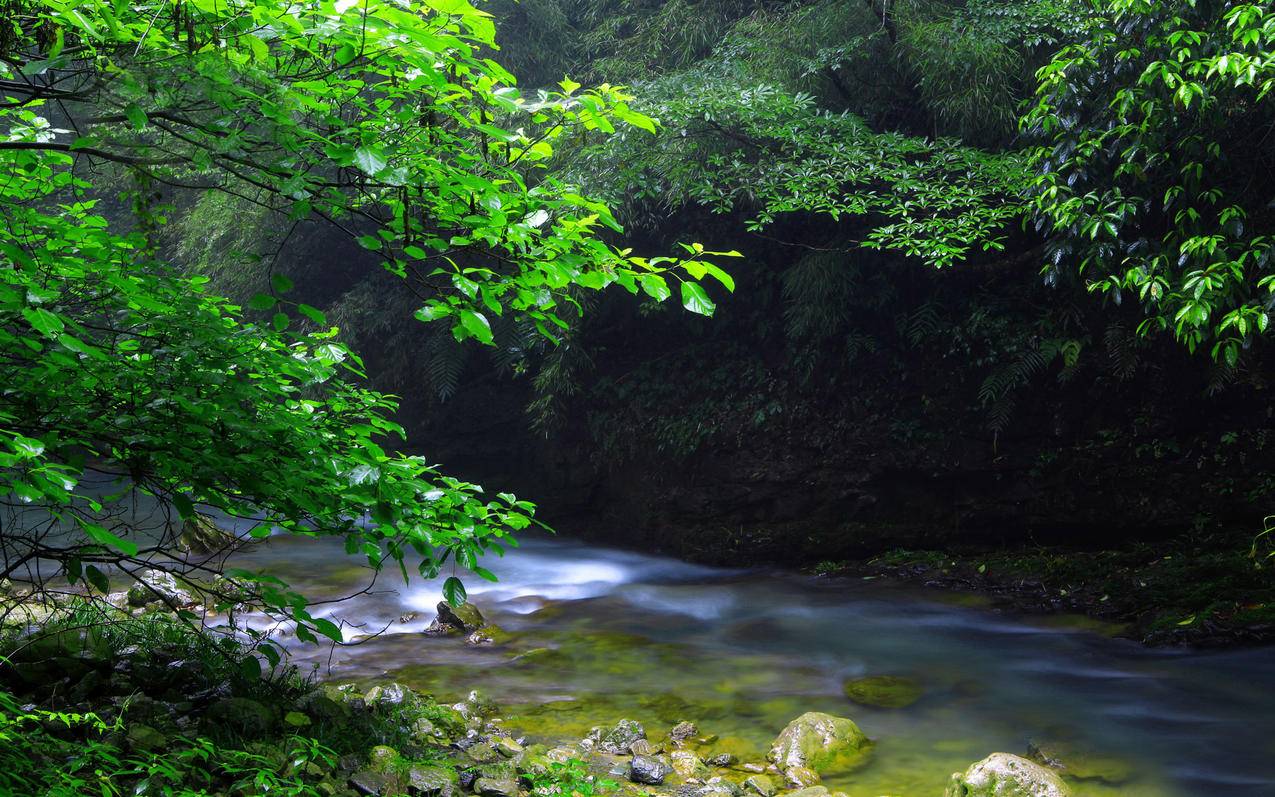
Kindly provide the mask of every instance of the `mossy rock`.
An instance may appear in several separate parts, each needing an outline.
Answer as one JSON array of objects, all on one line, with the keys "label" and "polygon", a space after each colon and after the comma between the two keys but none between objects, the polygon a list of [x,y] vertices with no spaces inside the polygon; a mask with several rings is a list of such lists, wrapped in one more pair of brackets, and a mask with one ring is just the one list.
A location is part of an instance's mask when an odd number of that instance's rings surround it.
[{"label": "mossy rock", "polygon": [[203,726],[207,734],[215,739],[223,739],[235,737],[253,739],[261,738],[271,733],[277,724],[275,713],[267,706],[257,701],[240,697],[232,697],[215,702],[206,711],[203,718]]},{"label": "mossy rock", "polygon": [[912,679],[888,675],[878,675],[851,679],[844,682],[843,689],[845,696],[853,702],[867,706],[886,708],[904,708],[916,702],[923,693],[922,687]]},{"label": "mossy rock", "polygon": [[1070,742],[1059,740],[1035,740],[1029,743],[1028,751],[1031,758],[1046,766],[1062,772],[1068,776],[1083,780],[1096,780],[1111,784],[1122,784],[1132,777],[1133,767],[1127,760],[1101,753]]},{"label": "mossy rock", "polygon": [[466,639],[466,644],[477,646],[502,645],[507,644],[514,639],[514,635],[493,624],[488,624],[472,632]]},{"label": "mossy rock", "polygon": [[1015,755],[1004,753],[995,753],[972,765],[963,773],[953,773],[944,797],[1071,797],[1071,791],[1057,774],[1041,765]]},{"label": "mossy rock", "polygon": [[794,719],[776,738],[767,757],[782,770],[787,771],[793,768],[807,768],[821,774],[849,771],[863,764],[871,750],[871,742],[852,720],[819,712],[809,712]]}]

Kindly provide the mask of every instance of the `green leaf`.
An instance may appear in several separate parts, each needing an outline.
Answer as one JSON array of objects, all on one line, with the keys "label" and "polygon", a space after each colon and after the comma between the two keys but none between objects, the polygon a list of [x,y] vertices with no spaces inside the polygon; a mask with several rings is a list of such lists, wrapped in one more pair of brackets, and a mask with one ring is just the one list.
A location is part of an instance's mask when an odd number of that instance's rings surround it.
[{"label": "green leaf", "polygon": [[444,597],[451,606],[458,607],[467,602],[467,593],[463,584],[459,578],[453,576],[448,578],[443,582],[442,590]]},{"label": "green leaf", "polygon": [[261,680],[263,675],[263,670],[261,661],[255,655],[248,655],[240,660],[239,667],[240,675],[246,680],[250,682],[257,682]]},{"label": "green leaf", "polygon": [[141,130],[148,124],[148,117],[142,108],[135,103],[127,106],[124,111],[125,116],[136,130]]},{"label": "green leaf", "polygon": [[23,308],[22,315],[35,330],[48,337],[57,337],[65,328],[64,322],[58,315],[41,308]]},{"label": "green leaf", "polygon": [[366,147],[358,147],[354,153],[354,164],[367,175],[374,177],[384,170],[387,164],[387,157],[379,150]]},{"label": "green leaf", "polygon": [[138,555],[139,547],[137,543],[117,536],[100,525],[81,520],[79,525],[92,540],[106,547],[117,550],[130,557]]},{"label": "green leaf", "polygon": [[460,322],[466,331],[483,343],[492,344],[494,340],[490,324],[483,314],[463,308],[460,313]]},{"label": "green leaf", "polygon": [[283,274],[276,273],[271,276],[271,285],[273,290],[277,293],[282,294],[291,291],[294,287],[294,283],[290,278]]},{"label": "green leaf", "polygon": [[326,326],[327,322],[325,314],[319,310],[307,304],[298,304],[296,309],[302,315],[318,326]]},{"label": "green leaf", "polygon": [[715,310],[715,306],[702,287],[697,283],[689,281],[682,281],[681,288],[682,305],[689,311],[706,316],[712,316]]},{"label": "green leaf", "polygon": [[339,627],[330,620],[322,618],[317,618],[312,621],[315,629],[321,634],[331,640],[338,643],[343,641],[343,635]]},{"label": "green leaf", "polygon": [[86,580],[96,589],[103,594],[108,594],[110,590],[109,580],[105,574],[94,565],[90,564],[86,566],[85,573]]},{"label": "green leaf", "polygon": [[277,303],[277,299],[273,296],[266,294],[256,294],[249,300],[248,305],[249,308],[256,311],[264,311],[273,308]]}]

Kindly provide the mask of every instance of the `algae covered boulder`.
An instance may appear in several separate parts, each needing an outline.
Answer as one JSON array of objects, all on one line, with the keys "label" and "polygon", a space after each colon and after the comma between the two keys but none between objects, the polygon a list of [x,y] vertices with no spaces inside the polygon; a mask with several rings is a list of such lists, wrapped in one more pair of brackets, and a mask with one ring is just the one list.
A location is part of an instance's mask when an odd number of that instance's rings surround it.
[{"label": "algae covered boulder", "polygon": [[861,705],[884,708],[903,708],[917,702],[923,691],[919,684],[908,678],[886,675],[878,675],[851,679],[844,682],[843,691],[848,699]]},{"label": "algae covered boulder", "polygon": [[646,739],[646,732],[642,725],[635,720],[627,719],[622,719],[614,727],[602,734],[598,740],[597,747],[603,752],[613,754],[627,754],[635,742]]},{"label": "algae covered boulder", "polygon": [[861,764],[871,749],[871,742],[852,720],[819,712],[809,712],[791,721],[773,742],[768,757],[779,769],[804,768],[820,773],[849,770]]},{"label": "algae covered boulder", "polygon": [[453,606],[445,601],[437,603],[437,616],[425,632],[431,635],[437,635],[461,632],[471,634],[486,625],[486,621],[482,614],[474,604],[466,602],[458,606]]},{"label": "algae covered boulder", "polygon": [[1005,753],[995,753],[969,767],[964,773],[954,773],[944,797],[1070,797],[1071,792],[1059,776],[1052,771],[1027,759]]},{"label": "algae covered boulder", "polygon": [[138,608],[158,603],[173,607],[191,606],[195,602],[190,594],[179,586],[173,574],[159,569],[146,569],[134,574],[135,582],[127,592],[127,604],[131,607]]},{"label": "algae covered boulder", "polygon": [[654,756],[635,755],[630,763],[629,772],[629,779],[635,783],[650,785],[660,785],[668,775],[673,773],[673,768],[667,763]]}]

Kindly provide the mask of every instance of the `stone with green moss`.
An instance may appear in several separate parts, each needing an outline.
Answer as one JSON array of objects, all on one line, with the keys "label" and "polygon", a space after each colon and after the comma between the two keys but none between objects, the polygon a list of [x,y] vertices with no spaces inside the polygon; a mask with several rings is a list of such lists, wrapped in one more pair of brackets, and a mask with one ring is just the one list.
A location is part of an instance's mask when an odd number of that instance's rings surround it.
[{"label": "stone with green moss", "polygon": [[972,765],[963,773],[953,773],[944,797],[1070,797],[1071,791],[1056,773],[1030,760],[1006,753],[995,753]]},{"label": "stone with green moss", "polygon": [[897,676],[885,675],[878,675],[851,679],[844,682],[843,691],[847,698],[861,705],[886,708],[904,708],[916,702],[924,692],[921,686],[911,679]]},{"label": "stone with green moss", "polygon": [[764,774],[752,774],[743,781],[743,785],[746,790],[760,797],[772,797],[776,794],[777,789],[771,778]]},{"label": "stone with green moss", "polygon": [[1062,772],[1068,776],[1083,780],[1097,780],[1112,784],[1120,784],[1132,777],[1133,769],[1129,761],[1064,740],[1033,740],[1028,747],[1030,757],[1043,765]]},{"label": "stone with green moss", "polygon": [[466,639],[466,644],[478,646],[501,645],[507,644],[513,639],[513,635],[496,625],[488,624],[471,633]]},{"label": "stone with green moss", "polygon": [[169,739],[163,734],[151,726],[139,723],[133,725],[128,728],[126,736],[129,746],[136,750],[148,752],[160,750],[166,747]]},{"label": "stone with green moss", "polygon": [[806,768],[819,773],[848,771],[864,763],[871,749],[871,742],[852,720],[819,712],[808,712],[790,722],[774,741],[768,756],[773,763],[785,772],[793,768]]}]

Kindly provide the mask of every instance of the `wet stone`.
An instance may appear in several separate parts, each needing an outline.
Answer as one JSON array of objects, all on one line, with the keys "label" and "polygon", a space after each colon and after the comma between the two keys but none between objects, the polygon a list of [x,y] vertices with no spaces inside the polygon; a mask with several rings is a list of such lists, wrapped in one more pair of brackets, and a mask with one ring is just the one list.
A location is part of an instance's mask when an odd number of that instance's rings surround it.
[{"label": "wet stone", "polygon": [[635,755],[630,763],[629,770],[629,779],[636,783],[651,785],[661,785],[665,778],[674,771],[672,767],[659,759],[654,757],[639,755]]},{"label": "wet stone", "polygon": [[694,723],[687,721],[681,721],[670,730],[668,735],[670,740],[676,744],[683,744],[697,736],[699,732],[698,728]]},{"label": "wet stone", "polygon": [[743,785],[746,790],[761,797],[773,797],[777,791],[775,784],[769,777],[763,774],[754,774],[744,780]]},{"label": "wet stone", "polygon": [[414,765],[408,771],[407,776],[408,786],[411,791],[423,797],[452,797],[455,790],[456,780],[455,774],[449,769],[434,766]]},{"label": "wet stone", "polygon": [[632,719],[622,719],[610,730],[601,736],[596,747],[603,752],[614,754],[624,754],[629,752],[633,743],[646,738],[645,730],[641,724]]},{"label": "wet stone", "polygon": [[920,685],[912,679],[887,675],[879,675],[846,680],[843,685],[843,691],[847,698],[856,703],[863,705],[884,708],[904,708],[916,702],[921,696],[923,691]]}]

